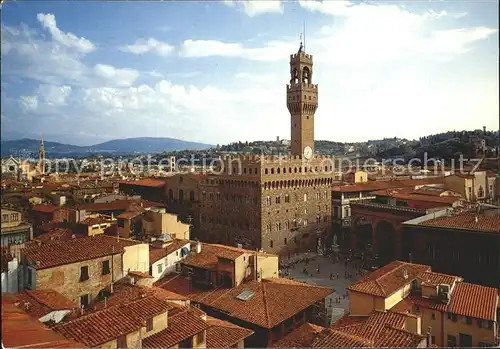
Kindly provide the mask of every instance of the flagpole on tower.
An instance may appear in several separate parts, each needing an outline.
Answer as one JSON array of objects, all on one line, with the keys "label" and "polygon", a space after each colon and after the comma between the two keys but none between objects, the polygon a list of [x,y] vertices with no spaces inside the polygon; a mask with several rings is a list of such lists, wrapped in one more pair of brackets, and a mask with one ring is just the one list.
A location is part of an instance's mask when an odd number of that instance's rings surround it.
[{"label": "flagpole on tower", "polygon": [[305,23],[305,19],[303,22],[303,42],[304,52],[306,52],[306,32],[305,27],[306,29]]}]

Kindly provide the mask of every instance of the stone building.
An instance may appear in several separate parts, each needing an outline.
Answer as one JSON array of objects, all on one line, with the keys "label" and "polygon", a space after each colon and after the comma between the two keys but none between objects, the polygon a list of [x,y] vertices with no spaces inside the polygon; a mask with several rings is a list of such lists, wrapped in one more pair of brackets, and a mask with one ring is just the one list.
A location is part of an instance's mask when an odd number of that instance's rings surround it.
[{"label": "stone building", "polygon": [[219,163],[220,172],[200,179],[199,186],[199,201],[200,239],[211,242],[222,242],[228,244],[240,244],[247,248],[259,248],[268,252],[285,254],[316,249],[319,244],[328,244],[331,228],[331,212],[330,187],[333,182],[334,162],[330,156],[314,156],[314,115],[318,105],[318,86],[312,83],[313,56],[302,51],[302,45],[299,52],[290,56],[290,67],[291,79],[286,88],[287,106],[291,116],[291,154],[286,156],[242,156],[221,159]]},{"label": "stone building", "polygon": [[104,235],[98,235],[93,237],[75,238],[68,240],[49,241],[45,242],[39,241],[29,244],[21,251],[24,270],[24,278],[23,287],[30,289],[52,289],[60,293],[75,303],[85,307],[107,286],[123,277],[129,271],[149,272],[149,245],[135,241],[116,238]]}]

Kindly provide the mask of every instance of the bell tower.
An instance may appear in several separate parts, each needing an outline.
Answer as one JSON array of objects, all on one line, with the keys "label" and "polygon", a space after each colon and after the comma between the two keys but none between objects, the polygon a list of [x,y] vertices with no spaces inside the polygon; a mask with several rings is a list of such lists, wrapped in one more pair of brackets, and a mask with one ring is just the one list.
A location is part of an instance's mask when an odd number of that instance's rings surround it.
[{"label": "bell tower", "polygon": [[41,174],[45,174],[45,154],[43,138],[42,136],[41,138],[39,152],[39,161],[38,168],[39,166],[39,171]]},{"label": "bell tower", "polygon": [[290,84],[287,84],[287,107],[291,116],[291,155],[295,155],[304,156],[306,159],[314,155],[314,117],[318,104],[318,86],[312,83],[313,63],[313,56],[304,52],[302,41],[300,47],[297,53],[290,56],[290,76],[291,74]]}]

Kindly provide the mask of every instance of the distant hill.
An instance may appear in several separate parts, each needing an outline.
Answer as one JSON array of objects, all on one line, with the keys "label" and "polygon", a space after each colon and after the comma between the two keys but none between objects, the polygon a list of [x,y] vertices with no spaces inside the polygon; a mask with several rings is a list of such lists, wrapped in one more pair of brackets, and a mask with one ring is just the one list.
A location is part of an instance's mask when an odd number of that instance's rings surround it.
[{"label": "distant hill", "polygon": [[[79,146],[48,141],[44,141],[45,149],[47,157],[71,157],[82,156],[92,154],[107,154],[156,153],[180,150],[201,150],[211,148],[212,145],[201,143],[185,141],[173,138],[155,137],[142,137],[140,138],[118,139],[90,146]],[[36,158],[38,155],[40,140],[24,138],[16,140],[1,140],[1,157],[12,156],[27,158],[32,157]]]}]

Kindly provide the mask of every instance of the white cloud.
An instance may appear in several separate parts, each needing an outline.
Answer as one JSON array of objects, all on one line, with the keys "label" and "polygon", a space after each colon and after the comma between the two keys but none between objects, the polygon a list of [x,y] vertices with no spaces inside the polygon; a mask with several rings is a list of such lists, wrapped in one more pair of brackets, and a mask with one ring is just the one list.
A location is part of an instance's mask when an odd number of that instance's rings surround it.
[{"label": "white cloud", "polygon": [[140,74],[138,71],[131,69],[126,68],[122,69],[119,69],[109,65],[99,64],[94,66],[94,71],[96,76],[102,78],[105,82],[110,81],[114,81],[115,84],[119,86],[129,86],[133,84]]},{"label": "white cloud", "polygon": [[160,56],[169,56],[174,52],[175,48],[171,45],[165,42],[160,41],[152,38],[146,39],[148,40],[143,39],[139,39],[133,44],[124,46],[120,49],[125,52],[129,52],[134,54],[139,55],[150,52],[156,54]]},{"label": "white cloud", "polygon": [[52,14],[47,14],[39,13],[37,16],[38,21],[49,31],[55,41],[65,46],[73,48],[80,52],[85,53],[90,53],[96,49],[93,43],[88,40],[84,38],[79,38],[71,33],[65,33],[60,30],[57,26],[55,16]]},{"label": "white cloud", "polygon": [[57,106],[55,107],[66,105],[66,101],[70,95],[72,91],[71,86],[61,86],[47,85],[43,84],[45,85],[40,85],[37,89],[37,96],[49,106]]},{"label": "white cloud", "polygon": [[33,111],[37,109],[38,107],[38,100],[37,96],[21,96],[19,100],[19,102],[21,106],[24,111]]},{"label": "white cloud", "polygon": [[240,43],[228,43],[215,40],[185,40],[182,46],[181,53],[182,56],[191,58],[215,56],[228,57],[237,57],[245,59],[260,61],[274,61],[287,60],[290,53],[296,51],[297,47],[297,43],[277,41],[269,41],[261,47],[246,47]]},{"label": "white cloud", "polygon": [[3,73],[7,76],[19,76],[37,81],[43,84],[55,85],[93,86],[91,85],[129,86],[138,78],[139,72],[127,68],[119,69],[109,65],[98,64],[91,68],[84,64],[82,60],[86,55],[96,49],[95,45],[86,39],[77,37],[73,34],[64,32],[57,27],[54,15],[50,14],[38,14],[37,18],[44,28],[48,29],[52,36],[50,40],[46,40],[34,30],[22,25],[18,28],[9,27],[2,25],[2,56],[8,55],[9,59],[3,59]]},{"label": "white cloud", "polygon": [[246,15],[250,17],[254,17],[266,13],[283,13],[283,6],[280,0],[223,0],[222,2],[226,5],[232,7],[238,6],[242,8]]}]

